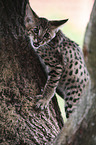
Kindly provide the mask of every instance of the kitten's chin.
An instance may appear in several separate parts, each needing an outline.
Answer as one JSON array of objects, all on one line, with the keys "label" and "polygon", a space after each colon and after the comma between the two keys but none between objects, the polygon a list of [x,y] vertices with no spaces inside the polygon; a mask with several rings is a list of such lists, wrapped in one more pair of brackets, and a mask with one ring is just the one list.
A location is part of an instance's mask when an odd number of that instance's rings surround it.
[{"label": "kitten's chin", "polygon": [[39,44],[35,43],[31,40],[31,42],[30,40],[32,47],[35,49],[37,49],[41,46]]},{"label": "kitten's chin", "polygon": [[31,38],[30,41],[32,46],[35,50],[42,46],[46,45],[48,43],[42,43],[44,44],[37,43],[33,41],[32,40]]},{"label": "kitten's chin", "polygon": [[41,46],[34,46],[32,43],[32,46],[35,50],[39,48]]},{"label": "kitten's chin", "polygon": [[43,45],[32,42],[31,44],[32,46],[35,50],[44,45],[46,44],[41,44]]},{"label": "kitten's chin", "polygon": [[33,42],[33,46],[37,48],[40,46],[39,43],[37,43]]}]

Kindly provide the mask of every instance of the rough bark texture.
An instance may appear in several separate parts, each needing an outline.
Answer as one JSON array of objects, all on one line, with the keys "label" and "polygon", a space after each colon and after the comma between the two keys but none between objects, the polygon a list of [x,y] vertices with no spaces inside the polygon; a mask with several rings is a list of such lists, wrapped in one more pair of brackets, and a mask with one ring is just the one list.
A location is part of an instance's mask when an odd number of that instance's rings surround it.
[{"label": "rough bark texture", "polygon": [[29,2],[26,0],[0,0],[0,131],[0,145],[9,145],[7,144],[14,145],[23,145],[27,144],[38,145],[47,144],[48,142],[52,142],[59,132],[63,125],[63,122],[56,98],[55,96],[50,103],[49,108],[43,111],[35,108],[34,106],[36,99],[36,95],[41,93],[41,89],[43,88],[46,81],[46,75],[38,58],[38,57],[31,46],[27,37],[26,33],[24,29],[24,16],[26,3]]},{"label": "rough bark texture", "polygon": [[88,88],[87,87],[80,101],[77,109],[62,129],[61,133],[59,134],[54,143],[54,145],[96,145],[96,0],[95,0],[94,4],[90,18],[86,31],[85,35],[83,51],[84,53],[87,66],[90,73],[91,79],[91,83]]}]

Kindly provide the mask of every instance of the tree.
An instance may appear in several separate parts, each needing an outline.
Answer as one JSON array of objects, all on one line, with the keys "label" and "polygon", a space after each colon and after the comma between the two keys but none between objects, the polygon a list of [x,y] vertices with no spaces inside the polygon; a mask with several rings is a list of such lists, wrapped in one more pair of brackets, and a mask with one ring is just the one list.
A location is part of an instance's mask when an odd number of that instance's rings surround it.
[{"label": "tree", "polygon": [[63,125],[63,120],[61,116],[57,101],[55,95],[50,103],[49,108],[43,111],[39,110],[34,107],[36,100],[36,95],[41,93],[42,89],[46,82],[46,74],[41,64],[39,59],[34,50],[30,44],[26,33],[24,27],[24,17],[26,4],[28,3],[28,0],[0,0],[0,108],[0,131],[1,129],[0,136],[0,144],[3,145],[7,144],[14,145],[36,144],[36,145],[40,144],[44,144],[52,142],[59,132]]},{"label": "tree", "polygon": [[72,116],[64,126],[56,139],[54,143],[54,145],[91,145],[95,145],[96,143],[96,0],[95,0],[93,8],[91,14],[90,18],[86,31],[85,35],[84,44],[83,50],[88,69],[90,73],[91,81],[90,90],[89,87],[86,89],[81,99],[77,108]]}]

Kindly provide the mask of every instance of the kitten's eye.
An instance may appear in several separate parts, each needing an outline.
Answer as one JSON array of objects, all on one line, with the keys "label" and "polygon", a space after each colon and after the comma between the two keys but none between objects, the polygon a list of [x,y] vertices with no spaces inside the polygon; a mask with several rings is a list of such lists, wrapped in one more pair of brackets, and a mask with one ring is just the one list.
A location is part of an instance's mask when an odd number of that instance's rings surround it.
[{"label": "kitten's eye", "polygon": [[34,33],[38,34],[39,31],[38,28],[35,28],[33,29]]},{"label": "kitten's eye", "polygon": [[49,33],[47,33],[43,36],[47,38],[50,36]]}]

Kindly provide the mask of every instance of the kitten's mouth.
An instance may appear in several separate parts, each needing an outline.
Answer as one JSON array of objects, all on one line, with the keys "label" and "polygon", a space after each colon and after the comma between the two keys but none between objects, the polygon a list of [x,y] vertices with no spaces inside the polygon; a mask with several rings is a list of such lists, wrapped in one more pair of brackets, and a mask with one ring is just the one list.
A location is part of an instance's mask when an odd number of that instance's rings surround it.
[{"label": "kitten's mouth", "polygon": [[39,47],[39,43],[37,43],[33,42],[34,47]]}]

